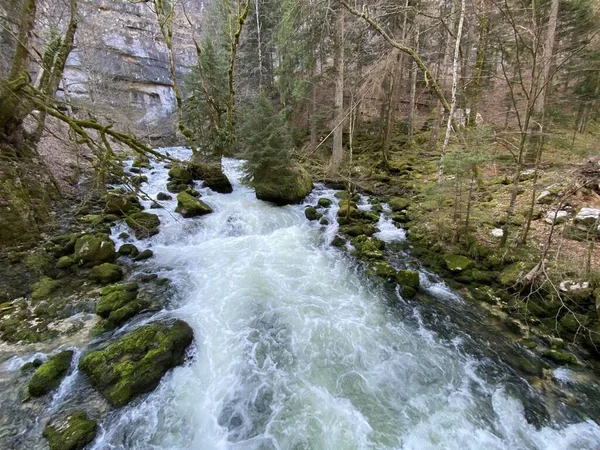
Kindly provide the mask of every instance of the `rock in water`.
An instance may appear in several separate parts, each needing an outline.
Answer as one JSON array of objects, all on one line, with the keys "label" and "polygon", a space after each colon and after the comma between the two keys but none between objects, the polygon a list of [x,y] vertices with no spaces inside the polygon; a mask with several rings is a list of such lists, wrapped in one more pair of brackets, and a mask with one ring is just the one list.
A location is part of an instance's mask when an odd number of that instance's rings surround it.
[{"label": "rock in water", "polygon": [[233,188],[228,178],[223,172],[219,164],[207,164],[196,162],[190,162],[188,165],[188,170],[194,179],[203,180],[205,186],[216,192],[225,194],[233,192]]},{"label": "rock in water", "polygon": [[158,216],[154,214],[143,212],[139,212],[127,216],[126,221],[127,225],[131,227],[135,232],[136,238],[140,239],[155,235],[159,233],[158,227],[160,224],[160,220]]},{"label": "rock in water", "polygon": [[29,383],[29,394],[34,397],[39,397],[45,395],[59,386],[62,380],[69,370],[73,355],[73,351],[63,351],[53,356],[36,370]]},{"label": "rock in water", "polygon": [[136,282],[106,286],[102,291],[101,298],[96,307],[96,314],[106,320],[102,324],[104,329],[113,329],[124,323],[147,307],[147,302],[142,299],[138,298],[138,287]]},{"label": "rock in water", "polygon": [[272,202],[278,205],[295,204],[300,202],[313,190],[313,183],[308,173],[303,168],[298,168],[283,174],[261,173],[255,175],[253,182],[257,198],[261,200]]},{"label": "rock in water", "polygon": [[205,203],[186,192],[182,192],[177,195],[178,204],[175,211],[182,215],[185,218],[195,217],[211,213],[214,211]]},{"label": "rock in water", "polygon": [[115,407],[123,406],[140,395],[154,390],[165,373],[172,368],[184,363],[186,349],[193,342],[193,331],[188,324],[179,320],[169,323],[155,323],[143,326],[125,335],[102,350],[90,352],[80,360],[79,369],[88,376],[93,386]]},{"label": "rock in water", "polygon": [[43,432],[43,436],[48,440],[50,450],[81,450],[95,438],[97,431],[97,425],[95,421],[89,419],[87,415],[84,411],[78,411],[63,419],[54,419],[46,425]]},{"label": "rock in water", "polygon": [[[76,242],[74,249],[74,259],[77,263],[89,266],[93,266],[107,262],[112,262],[116,259],[117,255],[115,252],[114,244],[106,234],[88,235],[90,234],[81,236]],[[142,215],[146,213],[138,213]]]}]

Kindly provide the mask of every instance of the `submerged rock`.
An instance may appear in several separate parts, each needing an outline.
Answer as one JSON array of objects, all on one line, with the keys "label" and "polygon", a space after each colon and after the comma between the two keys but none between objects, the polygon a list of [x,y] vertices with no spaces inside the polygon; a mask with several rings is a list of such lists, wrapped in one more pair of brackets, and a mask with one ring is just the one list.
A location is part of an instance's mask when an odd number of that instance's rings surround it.
[{"label": "submerged rock", "polygon": [[84,411],[77,411],[64,418],[58,419],[54,419],[47,424],[43,431],[43,435],[48,441],[50,450],[81,450],[95,438],[97,431],[97,425],[95,421],[89,419],[87,415]]},{"label": "submerged rock", "polygon": [[182,192],[178,194],[177,199],[178,203],[175,211],[182,215],[185,218],[189,218],[209,214],[213,212],[212,208],[202,201],[198,199],[186,192]]},{"label": "submerged rock", "polygon": [[89,266],[93,266],[107,262],[112,262],[116,259],[117,255],[115,252],[114,244],[106,234],[100,234],[92,235],[88,234],[80,237],[75,243],[73,259],[78,263]]},{"label": "submerged rock", "polygon": [[90,352],[82,358],[79,364],[79,369],[88,376],[92,384],[108,401],[112,406],[119,407],[125,405],[138,396],[151,391],[155,389],[166,372],[184,362],[186,349],[193,342],[193,331],[187,323],[177,320],[170,324],[166,323],[155,323],[143,326],[125,335],[102,350]]},{"label": "submerged rock", "polygon": [[63,378],[68,373],[73,355],[73,351],[70,350],[61,352],[51,357],[36,370],[31,379],[28,386],[29,394],[34,397],[39,397],[45,395],[59,386]]},{"label": "submerged rock", "polygon": [[207,187],[216,192],[224,194],[231,193],[233,190],[231,183],[221,168],[220,164],[213,164],[194,162],[190,162],[188,165],[188,169],[194,179],[200,180],[204,180],[204,186]]},{"label": "submerged rock", "polygon": [[159,230],[160,220],[158,216],[154,214],[145,212],[139,212],[127,216],[126,221],[127,225],[131,227],[134,230],[136,238],[140,239],[152,236],[158,234]]},{"label": "submerged rock", "polygon": [[310,176],[307,171],[301,168],[296,168],[284,174],[273,174],[268,172],[256,174],[252,184],[255,189],[257,199],[271,202],[277,205],[295,204],[301,202],[306,196],[310,194],[313,188],[313,184]]}]

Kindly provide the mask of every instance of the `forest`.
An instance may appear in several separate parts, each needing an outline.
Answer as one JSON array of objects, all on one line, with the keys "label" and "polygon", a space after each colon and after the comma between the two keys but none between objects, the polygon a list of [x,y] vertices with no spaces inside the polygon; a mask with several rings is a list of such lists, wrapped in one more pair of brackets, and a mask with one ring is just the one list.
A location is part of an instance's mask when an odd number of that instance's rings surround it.
[{"label": "forest", "polygon": [[[0,0],[0,396],[15,414],[0,425],[1,448],[99,449],[170,448],[479,448],[493,442],[492,448],[598,448],[600,416],[593,406],[600,398],[600,8],[599,0],[90,0]],[[180,416],[190,420],[171,433],[166,425]],[[458,379],[481,385],[482,392],[452,384]],[[475,441],[451,438],[457,431],[479,435]],[[467,394],[460,407],[439,399]],[[187,383],[195,405],[185,401],[180,386]],[[438,423],[437,410],[447,411],[452,423]],[[398,392],[397,381],[407,382],[407,399]]]}]

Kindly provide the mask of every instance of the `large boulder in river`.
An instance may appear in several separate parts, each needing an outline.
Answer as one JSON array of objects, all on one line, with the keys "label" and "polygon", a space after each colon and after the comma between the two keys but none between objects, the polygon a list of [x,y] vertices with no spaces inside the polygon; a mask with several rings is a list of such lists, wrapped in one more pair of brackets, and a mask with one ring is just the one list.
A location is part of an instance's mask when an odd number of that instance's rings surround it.
[{"label": "large boulder in river", "polygon": [[136,238],[140,239],[152,236],[159,233],[158,227],[160,224],[160,220],[158,216],[151,213],[139,212],[127,216],[126,223],[134,230]]},{"label": "large boulder in river", "polygon": [[81,450],[95,438],[97,431],[97,425],[95,421],[89,419],[87,415],[84,411],[77,411],[67,416],[53,419],[44,427],[43,435],[48,441],[50,450]]},{"label": "large boulder in river", "polygon": [[195,217],[212,213],[214,211],[207,204],[193,196],[187,192],[182,192],[178,194],[177,199],[178,203],[175,211],[182,215],[185,218]]},{"label": "large boulder in river", "polygon": [[266,170],[256,173],[252,184],[255,189],[257,199],[271,202],[278,205],[295,204],[301,202],[306,196],[310,194],[313,188],[313,183],[307,171],[302,168],[295,168],[283,173],[274,174]]},{"label": "large boulder in river", "polygon": [[58,353],[50,358],[36,370],[29,383],[28,389],[31,396],[38,397],[45,395],[59,386],[62,380],[68,373],[73,355],[73,351],[68,350]]},{"label": "large boulder in river", "polygon": [[168,173],[170,179],[179,181],[183,184],[189,184],[192,180],[192,176],[190,172],[186,168],[179,166],[173,166]]},{"label": "large boulder in river", "polygon": [[125,335],[102,350],[89,352],[79,361],[79,369],[88,376],[92,384],[108,401],[112,406],[119,407],[128,403],[140,395],[154,390],[165,373],[172,368],[184,363],[186,349],[193,342],[193,331],[188,324],[179,320],[169,323],[155,323],[143,326]]},{"label": "large boulder in river", "polygon": [[193,178],[199,180],[204,180],[204,186],[216,192],[225,194],[233,192],[233,189],[231,183],[221,168],[220,164],[214,164],[195,162],[195,161],[188,164],[187,168]]},{"label": "large boulder in river", "polygon": [[115,249],[114,244],[106,234],[87,234],[78,238],[75,244],[73,258],[77,263],[89,266],[93,266],[107,262],[111,262],[115,260],[117,256]]}]

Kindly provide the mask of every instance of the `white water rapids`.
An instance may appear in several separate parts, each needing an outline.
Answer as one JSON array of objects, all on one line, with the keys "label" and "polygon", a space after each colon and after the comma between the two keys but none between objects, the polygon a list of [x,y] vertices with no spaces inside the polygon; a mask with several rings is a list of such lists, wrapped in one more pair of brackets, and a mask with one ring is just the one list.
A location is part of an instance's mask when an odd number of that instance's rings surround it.
[{"label": "white water rapids", "polygon": [[[161,218],[160,234],[142,241],[127,240],[154,251],[154,257],[144,263],[149,270],[171,279],[178,295],[163,314],[186,320],[195,330],[196,344],[190,363],[169,372],[157,390],[132,405],[112,413],[101,424],[100,434],[91,446],[94,450],[121,449],[223,450],[270,449],[309,450],[392,449],[600,449],[600,427],[590,420],[536,427],[527,422],[523,405],[503,383],[487,379],[478,369],[483,362],[462,350],[458,341],[451,346],[419,322],[418,309],[404,321],[386,301],[383,287],[361,275],[350,257],[328,245],[336,226],[322,227],[305,219],[302,206],[277,207],[257,200],[250,189],[240,184],[239,162],[226,159],[225,170],[234,185],[234,193],[224,195],[197,188],[215,213],[200,218],[184,219],[174,212],[176,200],[161,202],[165,209],[151,210]],[[167,171],[158,163],[142,188],[153,197],[166,189]],[[404,237],[401,230],[395,235],[391,224],[382,221],[382,237],[389,241]],[[308,200],[314,203],[317,195],[333,199],[334,191],[320,187]],[[185,150],[169,150],[183,159]],[[442,301],[458,301],[459,297],[448,295]],[[120,232],[127,230],[124,226],[113,231],[115,240]],[[334,204],[327,215],[333,218],[337,208]],[[428,292],[441,291],[438,284]]]}]

